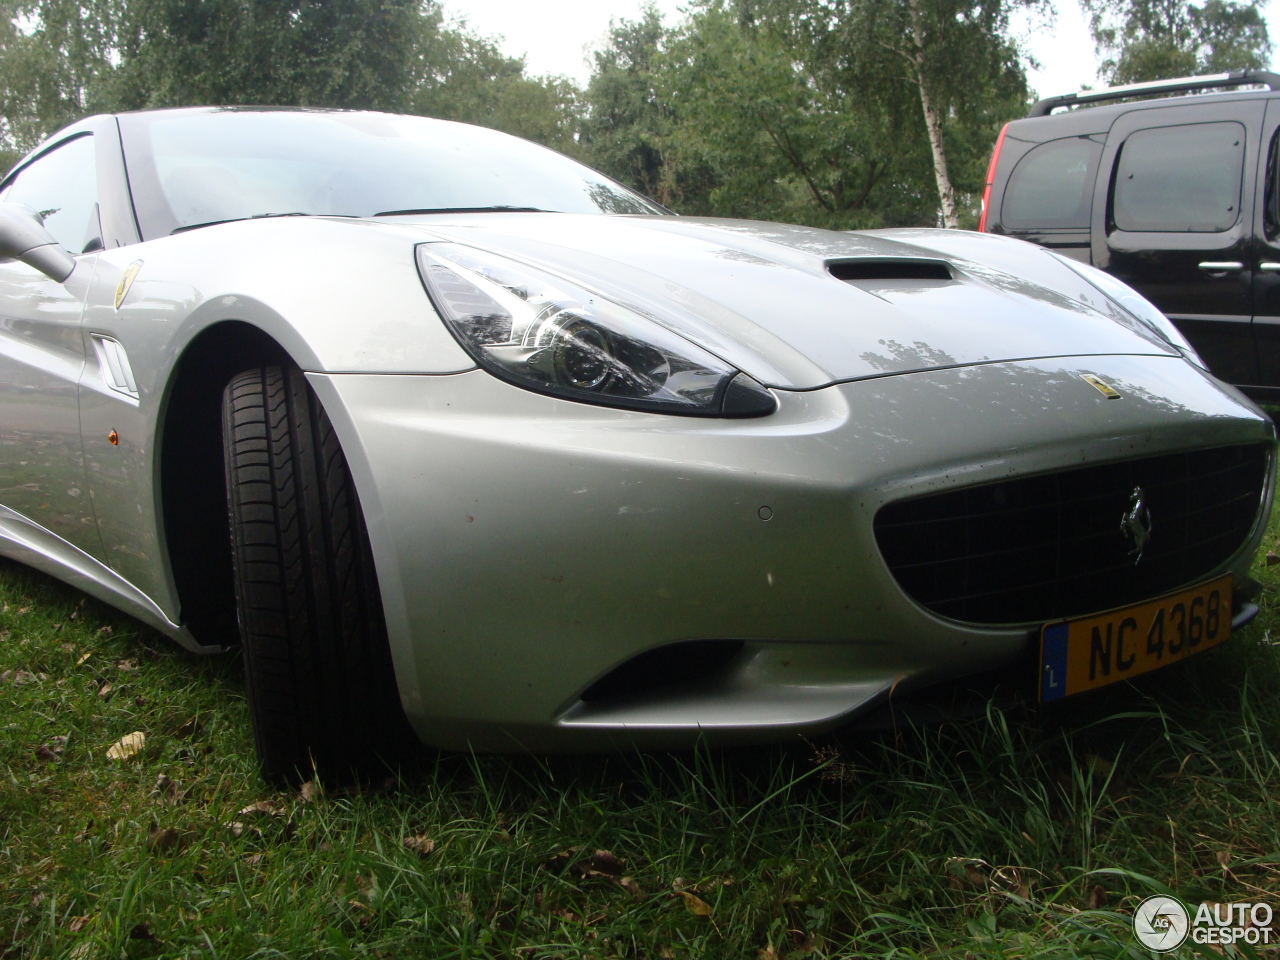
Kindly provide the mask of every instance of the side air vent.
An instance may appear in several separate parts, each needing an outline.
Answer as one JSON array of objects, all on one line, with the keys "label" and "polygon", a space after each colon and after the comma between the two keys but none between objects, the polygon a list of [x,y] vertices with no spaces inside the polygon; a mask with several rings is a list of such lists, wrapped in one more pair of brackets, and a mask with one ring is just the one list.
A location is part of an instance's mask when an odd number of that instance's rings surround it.
[{"label": "side air vent", "polygon": [[117,340],[95,333],[91,338],[104,381],[110,389],[135,401],[139,399],[138,387],[124,348]]},{"label": "side air vent", "polygon": [[946,261],[915,258],[861,258],[859,259],[831,262],[827,264],[828,271],[835,277],[846,282],[916,280],[949,281],[954,277]]}]

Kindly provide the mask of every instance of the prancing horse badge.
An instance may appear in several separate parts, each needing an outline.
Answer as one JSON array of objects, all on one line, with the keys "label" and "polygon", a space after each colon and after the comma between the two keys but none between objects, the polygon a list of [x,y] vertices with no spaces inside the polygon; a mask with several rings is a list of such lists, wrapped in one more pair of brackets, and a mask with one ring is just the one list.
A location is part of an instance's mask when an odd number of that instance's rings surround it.
[{"label": "prancing horse badge", "polygon": [[1146,546],[1150,539],[1152,528],[1152,520],[1150,511],[1145,501],[1145,491],[1139,486],[1134,488],[1127,511],[1122,515],[1121,532],[1133,547],[1129,552],[1135,566],[1141,561]]}]

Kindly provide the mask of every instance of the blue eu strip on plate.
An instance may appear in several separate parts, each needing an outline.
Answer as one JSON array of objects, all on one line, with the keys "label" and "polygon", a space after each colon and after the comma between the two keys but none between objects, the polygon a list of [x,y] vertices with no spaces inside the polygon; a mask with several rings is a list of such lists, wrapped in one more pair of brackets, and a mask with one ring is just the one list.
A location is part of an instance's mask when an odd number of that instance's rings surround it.
[{"label": "blue eu strip on plate", "polygon": [[1047,702],[1062,698],[1066,690],[1067,648],[1069,625],[1064,622],[1045,627],[1042,636],[1042,659],[1041,702]]}]

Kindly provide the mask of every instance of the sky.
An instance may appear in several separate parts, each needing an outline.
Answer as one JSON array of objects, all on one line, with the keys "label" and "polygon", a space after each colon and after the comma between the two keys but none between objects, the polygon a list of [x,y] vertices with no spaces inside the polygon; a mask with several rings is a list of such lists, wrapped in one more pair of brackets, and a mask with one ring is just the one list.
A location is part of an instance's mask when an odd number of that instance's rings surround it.
[{"label": "sky", "polygon": [[[588,51],[604,39],[611,18],[637,18],[643,0],[444,0],[444,9],[449,16],[465,18],[476,33],[501,38],[500,48],[510,56],[524,55],[529,73],[564,75],[584,85],[590,74]],[[1058,15],[1052,27],[1035,29],[1024,21],[1019,28],[1030,33],[1028,48],[1042,68],[1028,72],[1031,86],[1041,97],[1078,90],[1084,84],[1097,85],[1094,50],[1085,20],[1074,0],[1057,0]],[[655,0],[667,24],[676,23],[687,0]],[[1266,16],[1272,40],[1280,40],[1280,3],[1273,3]]]}]

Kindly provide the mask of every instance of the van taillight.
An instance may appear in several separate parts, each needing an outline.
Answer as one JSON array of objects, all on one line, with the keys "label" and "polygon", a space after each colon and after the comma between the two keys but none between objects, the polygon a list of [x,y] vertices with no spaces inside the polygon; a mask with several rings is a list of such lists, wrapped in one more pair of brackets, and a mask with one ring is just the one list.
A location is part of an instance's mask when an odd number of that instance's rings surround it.
[{"label": "van taillight", "polygon": [[994,147],[986,175],[980,216],[978,224],[978,232],[986,232],[993,183],[1001,150],[1009,124],[1007,122],[1001,129]]}]

